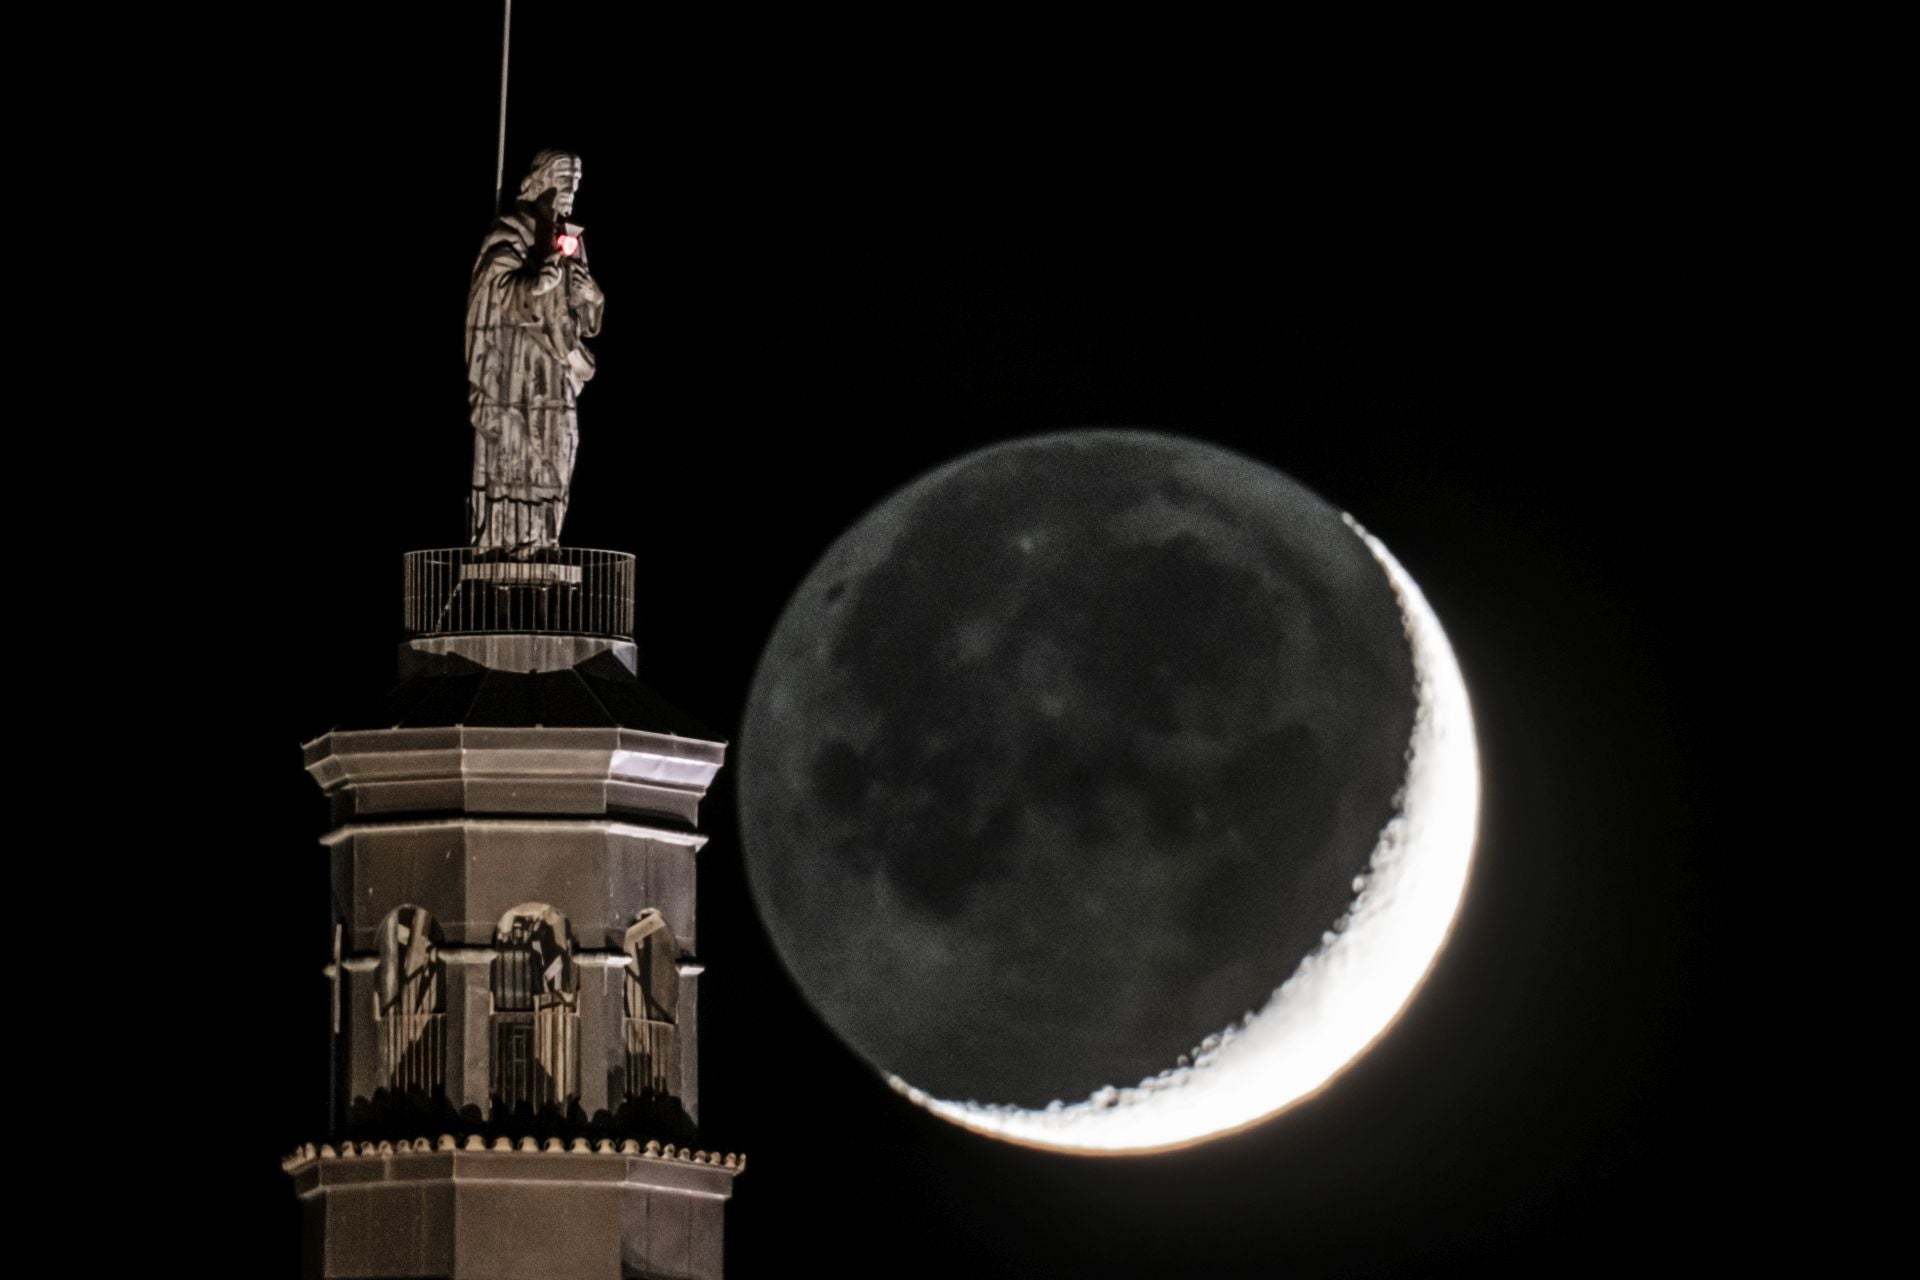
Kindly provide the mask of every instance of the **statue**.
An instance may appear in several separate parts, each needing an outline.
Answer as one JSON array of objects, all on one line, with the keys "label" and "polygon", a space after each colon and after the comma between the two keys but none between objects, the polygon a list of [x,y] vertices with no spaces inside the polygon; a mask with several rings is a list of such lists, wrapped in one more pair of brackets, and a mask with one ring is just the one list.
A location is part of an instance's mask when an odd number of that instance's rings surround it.
[{"label": "statue", "polygon": [[600,330],[604,298],[588,270],[579,228],[568,222],[582,173],[579,156],[547,149],[537,154],[511,211],[496,219],[482,246],[469,287],[466,339],[471,424],[475,433],[468,538],[476,552],[527,558],[537,549],[557,546],[566,511],[578,437],[575,400],[595,369],[584,340]]}]

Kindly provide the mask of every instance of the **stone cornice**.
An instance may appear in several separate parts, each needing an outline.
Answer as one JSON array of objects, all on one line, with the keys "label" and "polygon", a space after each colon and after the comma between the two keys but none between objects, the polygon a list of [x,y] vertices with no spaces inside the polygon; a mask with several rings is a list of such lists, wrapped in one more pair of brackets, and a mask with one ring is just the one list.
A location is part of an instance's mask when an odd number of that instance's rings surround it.
[{"label": "stone cornice", "polygon": [[653,826],[617,819],[581,818],[572,820],[537,817],[501,817],[479,818],[462,816],[441,818],[403,818],[387,822],[345,823],[320,836],[320,843],[330,847],[344,840],[363,835],[443,829],[465,832],[489,832],[522,829],[546,832],[578,828],[684,847],[696,853],[708,843],[709,837],[694,831]]},{"label": "stone cornice", "polygon": [[[463,1141],[444,1133],[435,1140],[426,1139],[332,1144],[306,1144],[281,1160],[283,1170],[295,1177],[324,1165],[365,1166],[371,1162],[387,1162],[384,1180],[406,1181],[448,1176],[503,1177],[537,1180],[576,1180],[586,1174],[596,1181],[658,1182],[662,1167],[685,1166],[703,1180],[718,1175],[723,1182],[745,1170],[747,1156],[649,1141],[574,1138],[570,1140],[498,1137],[490,1141],[472,1134]],[[702,1190],[699,1184],[688,1184],[685,1189]]]},{"label": "stone cornice", "polygon": [[626,728],[485,728],[457,727],[334,730],[303,745],[306,768],[332,800],[336,822],[426,811],[499,814],[576,815],[624,812],[662,816],[690,824],[697,822],[698,805],[724,761],[726,744]]}]

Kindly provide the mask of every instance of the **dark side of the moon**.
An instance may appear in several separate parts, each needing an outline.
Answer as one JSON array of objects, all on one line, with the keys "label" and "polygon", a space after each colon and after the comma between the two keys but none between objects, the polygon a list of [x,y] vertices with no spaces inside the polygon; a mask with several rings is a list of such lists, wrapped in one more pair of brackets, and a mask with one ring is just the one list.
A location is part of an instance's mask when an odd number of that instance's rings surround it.
[{"label": "dark side of the moon", "polygon": [[1110,431],[1040,437],[969,455],[891,497],[831,548],[790,602],[756,674],[740,745],[742,814],[753,894],[785,963],[822,1016],[870,1064],[940,1098],[1036,1107],[1138,1082],[1177,1065],[1195,1046],[1259,1008],[1342,921],[1402,790],[1417,706],[1413,661],[1399,603],[1380,564],[1336,509],[1269,468],[1213,447],[1157,434]]}]

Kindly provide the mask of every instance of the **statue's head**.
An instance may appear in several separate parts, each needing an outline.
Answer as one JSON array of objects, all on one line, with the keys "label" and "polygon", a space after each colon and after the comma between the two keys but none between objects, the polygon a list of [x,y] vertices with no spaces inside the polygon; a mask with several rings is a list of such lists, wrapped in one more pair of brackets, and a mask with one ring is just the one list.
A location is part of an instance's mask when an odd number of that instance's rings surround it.
[{"label": "statue's head", "polygon": [[530,170],[520,185],[519,200],[537,204],[548,191],[553,192],[553,213],[558,217],[565,217],[571,214],[573,202],[581,181],[581,161],[578,155],[563,150],[543,149],[534,158]]}]

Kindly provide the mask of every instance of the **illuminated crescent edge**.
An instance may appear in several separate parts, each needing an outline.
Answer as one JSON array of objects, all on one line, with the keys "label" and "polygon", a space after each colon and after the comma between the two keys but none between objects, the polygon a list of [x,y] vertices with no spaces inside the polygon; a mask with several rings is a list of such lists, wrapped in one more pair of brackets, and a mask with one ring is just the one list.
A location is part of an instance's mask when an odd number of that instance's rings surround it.
[{"label": "illuminated crescent edge", "polygon": [[1413,580],[1377,538],[1343,515],[1385,571],[1399,603],[1413,659],[1417,705],[1405,780],[1349,910],[1260,1010],[1205,1040],[1180,1064],[1133,1087],[1103,1088],[1084,1101],[1034,1109],[936,1099],[889,1073],[887,1083],[919,1105],[967,1129],[1020,1144],[1079,1154],[1138,1154],[1186,1146],[1252,1126],[1317,1093],[1388,1030],[1419,989],[1448,937],[1464,893],[1477,834],[1480,779],[1472,713],[1460,670],[1442,627]]}]

